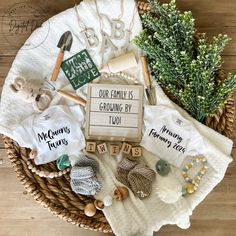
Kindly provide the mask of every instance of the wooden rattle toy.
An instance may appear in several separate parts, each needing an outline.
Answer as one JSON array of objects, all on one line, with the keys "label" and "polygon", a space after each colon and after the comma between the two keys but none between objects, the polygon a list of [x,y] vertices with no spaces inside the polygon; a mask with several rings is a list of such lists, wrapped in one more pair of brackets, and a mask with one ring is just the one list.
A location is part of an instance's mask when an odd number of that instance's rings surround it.
[{"label": "wooden rattle toy", "polygon": [[[15,93],[24,101],[28,103],[31,103],[35,111],[41,112],[48,108],[50,103],[52,99],[50,95],[44,91],[40,91],[40,89],[36,90],[31,87],[26,83],[25,79],[20,77],[16,77],[14,83],[13,82],[10,86],[11,90]],[[43,101],[42,100],[44,101],[41,106],[40,103]]]}]

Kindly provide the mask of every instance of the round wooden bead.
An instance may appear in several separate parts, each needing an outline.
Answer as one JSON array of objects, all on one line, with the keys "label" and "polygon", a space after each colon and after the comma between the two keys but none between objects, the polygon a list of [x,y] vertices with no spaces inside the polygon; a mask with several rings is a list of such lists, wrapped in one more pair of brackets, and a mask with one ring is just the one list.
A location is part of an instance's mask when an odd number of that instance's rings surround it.
[{"label": "round wooden bead", "polygon": [[103,201],[99,200],[95,200],[94,203],[95,207],[99,210],[105,209],[103,208],[105,207]]},{"label": "round wooden bead", "polygon": [[55,176],[53,172],[51,173],[50,173],[48,177],[50,178],[54,178]]},{"label": "round wooden bead", "polygon": [[46,171],[44,173],[45,177],[49,177],[50,172]]},{"label": "round wooden bead", "polygon": [[31,150],[30,154],[29,155],[30,160],[31,159],[35,159],[37,156],[37,151],[35,150]]},{"label": "round wooden bead", "polygon": [[45,177],[44,172],[42,171],[40,171],[39,174],[40,177]]},{"label": "round wooden bead", "polygon": [[192,184],[188,184],[186,190],[188,191],[186,192],[190,194],[194,193],[195,189],[194,191],[194,185]]},{"label": "round wooden bead", "polygon": [[60,175],[58,176],[62,176],[63,174],[63,172],[61,171],[57,173]]},{"label": "round wooden bead", "polygon": [[97,210],[93,203],[90,203],[86,205],[84,209],[84,211],[85,215],[89,217],[93,217],[96,213]]},{"label": "round wooden bead", "polygon": [[114,191],[113,195],[113,199],[117,200],[118,201],[122,201],[126,199],[129,195],[129,192],[127,188],[123,186],[118,186],[116,190]]}]

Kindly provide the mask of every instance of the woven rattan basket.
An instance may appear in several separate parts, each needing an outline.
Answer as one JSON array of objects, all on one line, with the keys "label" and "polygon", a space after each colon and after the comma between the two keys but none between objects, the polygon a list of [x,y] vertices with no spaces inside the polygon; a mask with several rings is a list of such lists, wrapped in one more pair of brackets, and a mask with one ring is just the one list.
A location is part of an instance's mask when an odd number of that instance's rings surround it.
[{"label": "woven rattan basket", "polygon": [[[34,198],[41,205],[60,218],[80,227],[96,231],[100,231],[105,233],[112,232],[111,228],[101,211],[98,211],[94,217],[90,218],[84,215],[84,207],[87,203],[92,202],[92,199],[84,196],[78,196],[71,190],[69,178],[68,174],[61,177],[52,179],[46,178],[41,178],[29,170],[26,163],[28,159],[29,150],[20,147],[16,142],[5,136],[4,141],[7,152],[7,154],[18,177],[25,188]],[[231,97],[222,109],[212,118],[206,119],[206,125],[214,129],[220,133],[230,138],[232,134],[234,114],[234,101]],[[138,2],[139,12],[142,14],[149,9],[149,4],[142,2]],[[42,170],[49,171],[54,171],[58,170],[54,162],[41,167]],[[217,75],[218,79],[224,79],[224,73],[220,70]]]}]

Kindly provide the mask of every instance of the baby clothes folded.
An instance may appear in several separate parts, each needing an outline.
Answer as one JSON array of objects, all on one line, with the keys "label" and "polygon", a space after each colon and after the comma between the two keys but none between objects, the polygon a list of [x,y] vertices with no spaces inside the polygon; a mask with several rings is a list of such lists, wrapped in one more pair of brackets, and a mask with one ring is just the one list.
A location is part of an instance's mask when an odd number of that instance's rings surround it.
[{"label": "baby clothes folded", "polygon": [[101,184],[97,179],[96,174],[97,173],[99,169],[99,165],[97,161],[88,157],[84,155],[80,155],[77,162],[75,164],[72,168],[71,171],[70,175],[71,179],[71,187],[73,191],[77,194],[86,195],[94,195],[98,193],[101,189],[102,185]]},{"label": "baby clothes folded", "polygon": [[139,164],[139,163],[125,158],[118,164],[117,173],[117,179],[122,183],[131,189],[135,196],[136,196],[140,199],[143,199],[149,196],[150,196],[152,189],[152,183],[156,177],[156,173],[146,165],[144,164]]}]

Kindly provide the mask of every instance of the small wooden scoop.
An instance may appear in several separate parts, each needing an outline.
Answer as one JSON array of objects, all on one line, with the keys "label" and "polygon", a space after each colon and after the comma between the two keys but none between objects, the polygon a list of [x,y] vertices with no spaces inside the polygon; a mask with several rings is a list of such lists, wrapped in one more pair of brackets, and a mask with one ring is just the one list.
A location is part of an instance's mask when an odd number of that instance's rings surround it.
[{"label": "small wooden scoop", "polygon": [[59,73],[60,72],[61,64],[63,60],[64,56],[64,52],[66,51],[70,51],[72,44],[73,41],[72,34],[70,31],[66,31],[61,37],[58,43],[57,47],[60,48],[60,51],[57,57],[56,63],[54,69],[52,73],[51,80],[52,81],[56,81]]}]

